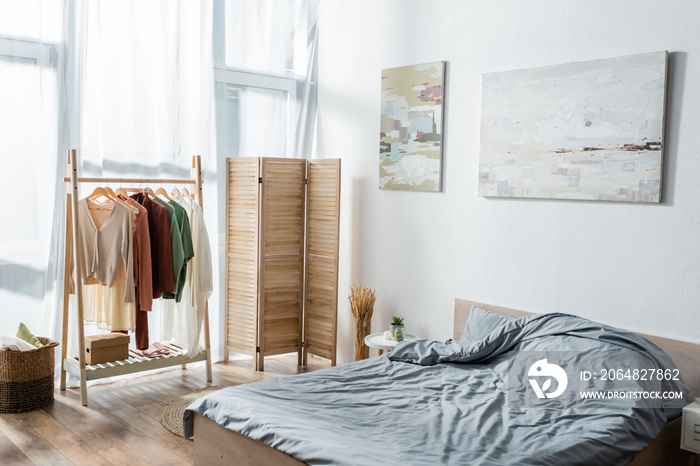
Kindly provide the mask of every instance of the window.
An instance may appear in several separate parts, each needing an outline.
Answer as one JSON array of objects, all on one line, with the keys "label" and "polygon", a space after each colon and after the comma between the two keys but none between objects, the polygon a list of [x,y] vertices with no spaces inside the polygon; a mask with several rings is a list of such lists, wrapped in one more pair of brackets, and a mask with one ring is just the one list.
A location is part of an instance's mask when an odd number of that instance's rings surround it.
[{"label": "window", "polygon": [[4,258],[31,255],[44,255],[48,246],[47,232],[50,228],[55,171],[43,169],[47,159],[55,159],[58,153],[57,66],[58,57],[55,46],[0,37],[0,102],[4,102],[0,109],[0,150],[11,169],[0,170],[0,195],[5,200],[21,199],[21,202],[7,202],[9,222],[0,222],[0,255]]},{"label": "window", "polygon": [[298,141],[305,136],[304,118],[309,101],[310,92],[315,92],[315,87],[311,90],[308,73],[309,43],[315,44],[315,37],[310,38],[308,27],[309,18],[316,14],[311,4],[305,0],[262,0],[255,2],[236,0],[215,3],[215,16],[218,20],[214,35],[214,50],[217,114],[217,150],[223,157],[242,156],[307,157],[312,154],[298,153]]},{"label": "window", "polygon": [[293,78],[277,77],[230,70],[216,69],[216,84],[217,104],[222,106],[221,112],[217,112],[219,143],[219,151],[227,156],[274,156],[278,157],[293,156],[295,123],[294,110],[297,106],[296,87],[297,83]]},{"label": "window", "polygon": [[[61,50],[57,43],[41,41],[47,36],[38,32],[43,28],[45,33],[47,18],[41,19],[45,23],[39,26],[29,13],[38,4],[31,2],[14,7],[20,12],[11,16],[14,21],[0,20],[0,100],[0,158],[5,166],[0,171],[0,198],[4,199],[4,221],[0,222],[0,301],[5,309],[22,311],[2,314],[0,328],[11,330],[19,317],[31,327],[39,328],[42,317],[47,270],[50,259],[54,205],[56,197],[56,170],[60,149],[59,89]],[[33,31],[37,33],[35,38],[26,36]],[[9,35],[17,32],[17,37]]]}]

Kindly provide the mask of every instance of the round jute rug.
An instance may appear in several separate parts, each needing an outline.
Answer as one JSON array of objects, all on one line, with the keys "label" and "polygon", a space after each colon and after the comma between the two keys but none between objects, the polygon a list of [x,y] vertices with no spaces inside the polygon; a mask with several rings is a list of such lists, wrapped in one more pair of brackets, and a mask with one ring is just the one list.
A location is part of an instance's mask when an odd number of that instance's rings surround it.
[{"label": "round jute rug", "polygon": [[183,395],[168,404],[163,410],[161,417],[161,424],[173,434],[183,437],[183,416],[185,408],[194,401],[208,394],[227,387],[228,386],[216,386],[202,389]]}]

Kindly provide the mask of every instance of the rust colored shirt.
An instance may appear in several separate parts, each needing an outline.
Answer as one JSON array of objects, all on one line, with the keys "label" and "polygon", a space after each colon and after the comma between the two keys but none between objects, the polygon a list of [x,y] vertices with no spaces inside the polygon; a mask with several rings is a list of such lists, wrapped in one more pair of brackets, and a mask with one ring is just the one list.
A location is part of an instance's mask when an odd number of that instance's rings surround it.
[{"label": "rust colored shirt", "polygon": [[148,218],[148,211],[135,200],[127,197],[126,203],[137,208],[139,212],[134,223],[133,247],[134,253],[134,274],[136,289],[136,311],[150,311],[152,308],[153,296],[153,286],[152,261],[150,237]]},{"label": "rust colored shirt", "polygon": [[138,193],[130,196],[148,211],[148,225],[150,238],[152,277],[152,295],[154,299],[159,298],[162,293],[175,291],[172,251],[172,246],[169,215],[166,209],[157,203],[152,201],[148,194]]}]

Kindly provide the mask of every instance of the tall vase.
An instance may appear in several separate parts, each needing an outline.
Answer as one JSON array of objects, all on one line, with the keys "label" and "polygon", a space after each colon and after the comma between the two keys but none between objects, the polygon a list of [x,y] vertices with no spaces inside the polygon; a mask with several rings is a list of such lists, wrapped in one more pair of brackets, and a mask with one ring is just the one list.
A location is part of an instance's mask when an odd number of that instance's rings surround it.
[{"label": "tall vase", "polygon": [[363,319],[355,319],[355,360],[357,361],[369,358],[369,347],[365,343],[365,337],[371,333],[371,319],[361,320]]}]

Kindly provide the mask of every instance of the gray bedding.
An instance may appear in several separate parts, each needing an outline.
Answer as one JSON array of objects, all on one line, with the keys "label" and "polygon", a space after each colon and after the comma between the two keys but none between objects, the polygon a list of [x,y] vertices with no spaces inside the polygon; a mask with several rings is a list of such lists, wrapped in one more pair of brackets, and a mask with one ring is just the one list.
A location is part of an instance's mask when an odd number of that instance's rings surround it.
[{"label": "gray bedding", "polygon": [[[194,402],[184,414],[185,438],[192,437],[193,410],[225,427],[272,446],[310,465],[369,465],[384,464],[425,465],[450,464],[489,465],[625,464],[654,438],[666,422],[678,416],[685,400],[655,400],[653,407],[642,400],[576,402],[572,396],[544,400],[520,398],[530,391],[525,384],[515,383],[513,355],[519,353],[536,355],[545,350],[567,355],[573,367],[566,367],[572,393],[590,382],[572,380],[580,368],[602,363],[600,355],[608,351],[642,352],[658,369],[674,369],[672,361],[653,344],[631,333],[560,313],[503,320],[489,332],[470,332],[458,342],[443,343],[425,340],[400,343],[392,354],[322,370],[223,389]],[[659,381],[661,389],[689,392],[683,381]],[[479,313],[473,313],[467,328],[478,328]],[[635,388],[637,381],[620,381],[625,389]]]}]

